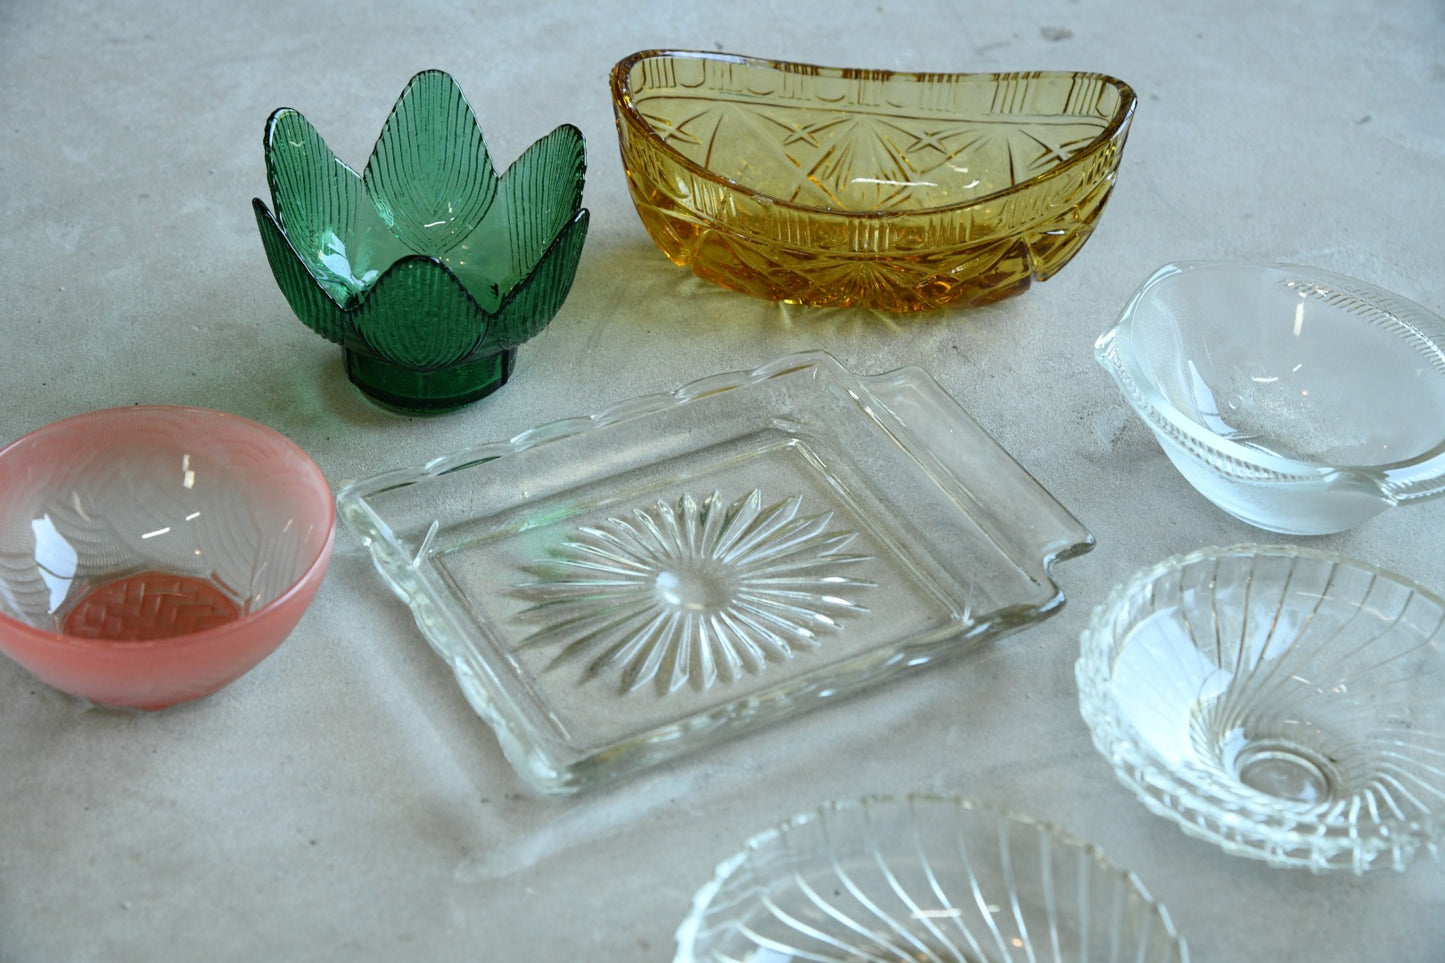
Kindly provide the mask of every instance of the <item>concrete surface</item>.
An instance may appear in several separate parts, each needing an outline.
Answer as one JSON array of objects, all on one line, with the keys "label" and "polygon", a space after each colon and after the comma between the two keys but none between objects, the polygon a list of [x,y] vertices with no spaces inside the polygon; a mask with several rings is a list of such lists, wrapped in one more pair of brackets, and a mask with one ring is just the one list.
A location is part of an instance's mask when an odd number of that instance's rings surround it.
[{"label": "concrete surface", "polygon": [[[816,346],[863,374],[919,363],[1098,537],[1097,549],[1056,569],[1070,604],[1044,625],[856,700],[569,800],[542,799],[526,790],[350,534],[342,533],[327,582],[294,636],[254,672],[211,699],[148,716],[96,709],[51,691],[0,659],[0,961],[97,960],[666,960],[692,893],[746,836],[826,799],[917,790],[966,794],[1060,824],[1135,871],[1169,910],[1199,960],[1445,960],[1445,867],[1425,859],[1403,874],[1319,878],[1227,856],[1144,811],[1097,756],[1076,710],[1072,665],[1089,609],[1130,572],[1180,550],[1269,538],[1221,514],[1185,485],[1091,358],[1091,346],[1137,284],[1162,262],[1195,257],[1282,257],[1354,275],[1445,311],[1445,10],[1437,0],[1133,3],[1123,0],[1038,0],[1029,4],[798,0],[785,4],[377,2],[276,3],[4,0],[0,19],[0,442],[82,410],[136,403],[185,403],[229,410],[280,429],[310,452],[334,484],[694,379]],[[703,285],[659,256],[630,207],[618,159],[605,77],[616,59],[652,46],[721,50],[825,64],[934,71],[1075,68],[1111,72],[1134,85],[1141,100],[1114,197],[1083,253],[1055,279],[990,308],[902,318],[779,307]],[[343,158],[362,165],[391,103],[413,72],[433,65],[454,73],[479,113],[493,155],[504,165],[549,128],[570,120],[589,138],[591,234],[572,296],[548,331],[523,348],[512,384],[475,407],[431,420],[397,417],[366,403],[344,379],[338,350],[298,324],[270,278],[248,203],[266,192],[260,133],[273,107],[300,108]],[[1443,587],[1443,501],[1389,513],[1348,534],[1308,540]]]}]

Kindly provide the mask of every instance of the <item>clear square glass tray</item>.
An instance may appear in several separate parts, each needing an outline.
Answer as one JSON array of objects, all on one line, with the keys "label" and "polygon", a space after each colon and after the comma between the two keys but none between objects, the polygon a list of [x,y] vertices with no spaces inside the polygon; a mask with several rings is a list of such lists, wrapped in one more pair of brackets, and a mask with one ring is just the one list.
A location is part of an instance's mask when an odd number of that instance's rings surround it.
[{"label": "clear square glass tray", "polygon": [[883,681],[900,672],[1044,619],[1064,604],[1050,567],[1092,547],[1093,537],[926,374],[914,368],[858,378],[822,352],[784,357],[754,371],[716,375],[665,394],[638,398],[589,417],[569,419],[350,485],[337,495],[341,518],[364,540],[383,579],[407,602],[430,645],[447,660],[471,705],[494,729],[508,758],[527,781],[545,793],[569,793]]}]

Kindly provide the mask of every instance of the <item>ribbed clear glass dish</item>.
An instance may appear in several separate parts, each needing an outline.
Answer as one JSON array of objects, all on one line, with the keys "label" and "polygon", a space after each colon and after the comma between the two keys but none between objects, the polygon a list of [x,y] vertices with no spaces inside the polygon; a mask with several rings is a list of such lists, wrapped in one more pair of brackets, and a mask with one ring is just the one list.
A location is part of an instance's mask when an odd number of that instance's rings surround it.
[{"label": "ribbed clear glass dish", "polygon": [[467,698],[496,731],[506,754],[523,776],[544,792],[571,792],[883,681],[901,672],[1047,618],[1065,601],[1049,573],[1054,562],[1088,550],[1092,537],[931,379],[915,368],[860,379],[817,353],[787,357],[752,371],[722,374],[585,417],[562,421],[353,484],[337,495],[342,519],[368,543],[378,571],[412,608],[425,637],[452,667]]},{"label": "ribbed clear glass dish", "polygon": [[1303,548],[1241,546],[1203,550],[1168,560],[1135,575],[1098,606],[1082,639],[1077,671],[1081,711],[1098,749],[1148,808],[1175,821],[1187,832],[1236,853],[1279,865],[1359,872],[1382,866],[1403,869],[1420,850],[1436,854],[1445,818],[1445,601],[1417,585],[1367,564]]},{"label": "ribbed clear glass dish", "polygon": [[1164,908],[1153,900],[1136,877],[1110,864],[1099,851],[1049,826],[962,799],[916,796],[828,804],[757,836],[717,868],[714,878],[696,894],[691,912],[678,930],[675,963],[964,963],[1187,963],[1188,951]]},{"label": "ribbed clear glass dish", "polygon": [[611,72],[611,88],[623,162],[634,202],[648,233],[670,259],[709,281],[762,298],[823,306],[860,306],[892,311],[975,305],[1014,295],[1059,271],[1089,237],[1113,187],[1136,102],[1132,89],[1115,78],[1093,73],[921,74],[825,67],[706,52],[643,51],[621,60]]}]

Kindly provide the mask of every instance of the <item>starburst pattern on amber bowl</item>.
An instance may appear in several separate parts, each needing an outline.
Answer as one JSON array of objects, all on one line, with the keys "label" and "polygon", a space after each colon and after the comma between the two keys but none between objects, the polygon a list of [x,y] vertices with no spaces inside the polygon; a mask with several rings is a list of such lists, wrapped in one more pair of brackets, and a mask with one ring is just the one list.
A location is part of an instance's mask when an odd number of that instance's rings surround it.
[{"label": "starburst pattern on amber bowl", "polygon": [[581,662],[583,683],[612,675],[623,695],[650,685],[661,695],[686,687],[699,691],[763,672],[769,664],[792,660],[798,652],[818,648],[825,637],[841,631],[845,619],[868,611],[853,598],[875,584],[845,573],[870,557],[843,551],[858,535],[833,527],[833,513],[804,514],[800,495],[765,506],[761,492],[757,490],[728,503],[719,491],[699,500],[690,493],[576,530],[576,535],[553,550],[547,559],[524,568],[533,579],[515,587],[519,596],[531,603],[517,618],[542,625],[519,644],[519,648],[555,648],[548,670]]},{"label": "starburst pattern on amber bowl", "polygon": [[1108,75],[1070,71],[1014,73],[910,73],[829,67],[709,52],[648,50],[621,59],[611,71],[611,89],[622,160],[632,198],[645,229],[668,258],[702,278],[750,295],[792,303],[901,312],[982,304],[1017,294],[1063,269],[1091,235],[1113,189],[1137,99],[1129,85]]}]

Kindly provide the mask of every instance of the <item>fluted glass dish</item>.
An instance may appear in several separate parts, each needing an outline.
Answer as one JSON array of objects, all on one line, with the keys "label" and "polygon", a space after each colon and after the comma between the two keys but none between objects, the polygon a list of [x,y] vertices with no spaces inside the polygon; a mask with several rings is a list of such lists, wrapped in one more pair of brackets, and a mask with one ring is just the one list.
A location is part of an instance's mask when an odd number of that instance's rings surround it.
[{"label": "fluted glass dish", "polygon": [[338,160],[309,121],[291,107],[275,111],[267,121],[264,142],[267,177],[275,213],[258,198],[252,204],[273,277],[300,321],[342,347],[348,376],[362,392],[386,407],[417,412],[452,410],[492,393],[510,378],[518,347],[548,325],[570,292],[587,230],[588,212],[580,207],[585,171],[585,144],[577,128],[564,124],[533,144],[504,174],[497,175],[474,113],[454,79],[440,70],[417,73],[396,102],[362,174]]},{"label": "fluted glass dish", "polygon": [[1419,305],[1367,283],[1314,268],[1287,264],[1239,262],[1188,262],[1163,266],[1134,293],[1117,322],[1096,344],[1096,357],[1114,378],[1127,401],[1153,432],[1164,452],[1192,486],[1221,509],[1263,530],[1294,535],[1324,534],[1348,529],[1395,505],[1419,502],[1445,493],[1445,320]]},{"label": "fluted glass dish", "polygon": [[356,483],[337,494],[342,518],[368,545],[380,575],[411,606],[418,624],[523,777],[545,793],[575,791],[861,689],[1049,617],[1065,600],[1050,574],[1052,563],[1088,550],[1092,537],[928,376],[915,368],[860,379],[825,354],[787,356],[753,371],[722,374],[592,415],[544,425],[503,442],[483,444]]},{"label": "fluted glass dish", "polygon": [[691,911],[678,930],[675,963],[892,963],[911,960],[940,963],[1187,963],[1188,951],[1164,907],[1155,902],[1135,876],[1112,865],[1100,851],[1045,824],[958,798],[912,796],[827,804],[750,839],[740,852],[720,863],[713,878],[696,894]]},{"label": "fluted glass dish", "polygon": [[1445,815],[1445,601],[1417,585],[1367,564],[1303,548],[1241,546],[1192,552],[1144,570],[1116,589],[1095,611],[1082,639],[1077,674],[1081,711],[1097,747],[1148,808],[1233,854],[1316,871],[1404,868],[1421,850],[1436,855]]},{"label": "fluted glass dish", "polygon": [[330,490],[319,469],[297,445],[269,428],[233,415],[203,409],[165,406],[135,406],[81,414],[33,432],[0,451],[0,650],[41,680],[60,690],[108,705],[154,709],[206,695],[246,673],[281,644],[308,607],[327,569],[336,518]]},{"label": "fluted glass dish", "polygon": [[1115,78],[1093,73],[923,74],[832,68],[706,52],[642,51],[621,60],[610,75],[622,159],[633,201],[649,234],[670,259],[709,281],[762,298],[814,305],[861,306],[893,311],[973,305],[1008,297],[1057,272],[1090,236],[1114,184],[1136,101],[1132,88]]}]

